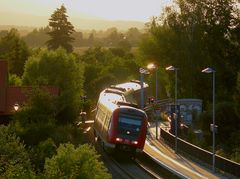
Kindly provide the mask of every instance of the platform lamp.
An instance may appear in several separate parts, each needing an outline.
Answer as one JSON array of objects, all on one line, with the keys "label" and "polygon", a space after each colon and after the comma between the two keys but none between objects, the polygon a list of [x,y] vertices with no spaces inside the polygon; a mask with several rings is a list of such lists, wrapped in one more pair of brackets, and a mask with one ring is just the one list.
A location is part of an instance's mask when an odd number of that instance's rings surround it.
[{"label": "platform lamp", "polygon": [[177,76],[178,68],[177,68],[173,66],[166,67],[166,70],[169,71],[175,71],[175,96],[174,100],[175,112],[175,151],[177,154],[177,139],[178,141],[177,136],[178,136],[177,131],[177,118],[178,120],[177,111]]},{"label": "platform lamp", "polygon": [[212,159],[212,169],[214,173],[215,171],[215,134],[216,130],[215,119],[215,72],[217,72],[213,69],[208,67],[201,71],[204,73],[212,73],[212,106],[213,104],[212,111],[212,120],[213,124],[210,125],[212,132],[213,137],[212,140],[213,144],[212,142],[212,154],[213,152]]},{"label": "platform lamp", "polygon": [[[147,68],[150,70],[155,70],[155,101],[154,99],[155,104],[157,103],[158,99],[158,69],[157,65],[156,65],[152,63],[151,63],[147,65]],[[156,123],[156,139],[158,139],[158,125],[157,116],[155,121]]]},{"label": "platform lamp", "polygon": [[149,74],[149,71],[143,68],[139,68],[140,77],[141,91],[141,100],[140,98],[141,102],[140,100],[141,106],[142,111],[144,108],[144,74]]}]

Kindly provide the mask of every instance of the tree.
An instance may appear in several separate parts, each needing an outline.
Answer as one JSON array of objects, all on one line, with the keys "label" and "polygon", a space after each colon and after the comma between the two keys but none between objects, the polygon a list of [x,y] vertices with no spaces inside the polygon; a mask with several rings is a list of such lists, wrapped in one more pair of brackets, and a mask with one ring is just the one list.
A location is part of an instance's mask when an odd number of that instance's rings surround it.
[{"label": "tree", "polygon": [[[154,18],[148,27],[148,31],[141,49],[144,54],[145,52],[145,59],[156,59],[161,66],[173,65],[178,67],[182,71],[179,74],[179,96],[188,97],[194,97],[203,98],[206,102],[211,96],[210,91],[205,91],[210,87],[211,83],[204,83],[209,86],[202,86],[203,82],[207,80],[203,75],[199,75],[200,72],[204,67],[209,66],[213,67],[217,71],[216,76],[218,93],[222,100],[231,99],[234,88],[236,84],[236,75],[240,64],[238,60],[240,56],[239,49],[239,31],[240,25],[239,21],[240,17],[239,8],[236,8],[235,0],[205,0],[201,1],[195,0],[177,0],[176,3],[177,8],[167,7],[162,15],[158,18]],[[171,85],[172,90],[175,85]]]},{"label": "tree", "polygon": [[113,48],[109,49],[99,48],[89,48],[81,58],[86,64],[84,76],[85,76],[85,82],[84,87],[88,97],[95,99],[97,98],[101,90],[105,89],[108,86],[119,83],[119,82],[123,82],[130,78],[133,79],[140,74],[138,74],[138,67],[134,59],[133,55],[125,53],[122,48]]},{"label": "tree", "polygon": [[140,38],[141,40],[141,35],[142,35],[140,31],[139,32],[138,28],[134,27],[135,28],[129,28],[127,32],[126,33],[126,39],[128,39],[131,44],[131,46],[138,46],[139,42]]},{"label": "tree", "polygon": [[60,48],[55,51],[50,51],[46,50],[42,52],[38,55],[31,58],[26,62],[25,68],[23,76],[23,84],[27,85],[31,84],[42,85],[54,85],[60,87],[60,95],[58,99],[57,115],[59,120],[63,122],[72,122],[75,120],[79,113],[80,102],[80,98],[83,94],[83,86],[84,80],[83,76],[84,72],[84,67],[82,63],[78,63],[76,57],[72,54],[67,54],[65,49]]},{"label": "tree", "polygon": [[23,74],[24,66],[25,63],[30,55],[30,51],[27,46],[25,42],[21,39],[19,34],[17,30],[15,29],[11,29],[10,31],[6,33],[6,35],[1,38],[0,43],[0,58],[5,59],[7,59],[9,63],[9,72],[16,75],[20,76]]},{"label": "tree", "polygon": [[107,172],[107,170],[104,166],[103,163],[98,161],[99,156],[97,155],[95,150],[90,146],[85,144],[76,148],[71,144],[61,144],[57,150],[57,154],[52,157],[53,158],[47,159],[46,158],[45,167],[44,165],[45,170],[44,174],[45,178],[81,178],[85,179],[89,178],[110,178],[110,176]]},{"label": "tree", "polygon": [[49,20],[49,25],[51,29],[51,31],[47,33],[50,35],[51,39],[47,41],[48,48],[53,50],[58,48],[61,47],[67,50],[67,52],[72,52],[73,50],[71,43],[74,39],[71,35],[74,31],[74,28],[72,24],[68,21],[68,17],[66,14],[66,9],[64,5],[63,5],[59,8],[57,8],[51,16],[51,17]]},{"label": "tree", "polygon": [[38,47],[42,47],[46,46],[46,43],[50,38],[48,34],[49,33],[51,29],[50,29],[48,25],[47,27],[36,29],[35,29],[31,32],[25,36],[24,35],[23,39],[26,43],[29,46],[34,48]]},{"label": "tree", "polygon": [[33,170],[32,169],[28,153],[26,149],[25,150],[25,146],[16,135],[12,132],[11,132],[10,128],[3,125],[0,125],[0,152],[1,150],[0,157],[0,178],[34,178],[35,174]]},{"label": "tree", "polygon": [[[212,78],[208,75],[202,74],[201,70],[207,67],[213,67],[216,71],[216,122],[219,132],[216,142],[217,149],[221,148],[225,152],[232,152],[235,147],[237,156],[239,151],[236,147],[240,144],[229,145],[235,141],[239,141],[236,134],[239,134],[239,106],[232,102],[233,93],[237,104],[239,104],[239,79],[238,74],[240,66],[240,40],[240,13],[239,4],[234,0],[175,0],[175,6],[167,7],[163,13],[159,18],[153,18],[148,25],[148,33],[144,35],[140,50],[144,54],[143,59],[154,59],[157,63],[164,67],[171,65],[175,66],[179,68],[178,83],[178,96],[186,98],[198,98],[203,99],[203,105],[207,111],[203,116],[201,120],[206,144],[210,145],[212,141],[209,129],[209,125],[212,121],[211,114],[211,108],[206,106],[211,106],[212,98]],[[171,83],[171,96],[174,96],[174,75],[169,74]]]},{"label": "tree", "polygon": [[56,104],[55,99],[54,97],[49,95],[47,92],[42,90],[38,88],[34,88],[29,94],[27,94],[29,99],[13,117],[13,120],[11,121],[11,125],[14,131],[21,139],[21,140],[25,141],[25,144],[29,146],[36,145],[41,141],[46,140],[52,134],[54,129],[55,129],[55,118]]}]

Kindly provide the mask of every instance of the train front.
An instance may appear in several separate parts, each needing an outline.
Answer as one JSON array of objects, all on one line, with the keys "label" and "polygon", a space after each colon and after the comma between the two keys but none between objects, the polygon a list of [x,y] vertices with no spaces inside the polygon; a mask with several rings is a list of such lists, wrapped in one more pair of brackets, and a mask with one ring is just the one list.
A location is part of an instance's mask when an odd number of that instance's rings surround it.
[{"label": "train front", "polygon": [[147,116],[145,112],[139,109],[127,106],[121,106],[113,112],[113,119],[109,129],[109,133],[108,137],[111,142],[116,144],[116,148],[117,148],[128,151],[142,151],[145,143],[147,130]]}]

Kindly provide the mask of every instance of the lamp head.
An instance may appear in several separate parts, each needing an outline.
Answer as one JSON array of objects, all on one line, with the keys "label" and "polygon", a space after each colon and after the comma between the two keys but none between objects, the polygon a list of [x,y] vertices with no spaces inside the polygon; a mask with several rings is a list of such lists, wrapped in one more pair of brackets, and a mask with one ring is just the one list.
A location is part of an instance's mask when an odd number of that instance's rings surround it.
[{"label": "lamp head", "polygon": [[143,68],[140,68],[139,71],[141,74],[149,74],[149,71]]},{"label": "lamp head", "polygon": [[203,69],[202,72],[205,73],[214,73],[216,71],[213,69],[208,67],[208,68]]},{"label": "lamp head", "polygon": [[152,70],[152,69],[156,69],[157,67],[155,64],[151,63],[147,65],[147,69]]},{"label": "lamp head", "polygon": [[178,69],[173,66],[169,66],[165,68],[167,69],[165,70],[170,71],[174,71]]},{"label": "lamp head", "polygon": [[19,107],[19,104],[17,103],[15,103],[14,106],[13,106],[15,111],[18,111]]}]

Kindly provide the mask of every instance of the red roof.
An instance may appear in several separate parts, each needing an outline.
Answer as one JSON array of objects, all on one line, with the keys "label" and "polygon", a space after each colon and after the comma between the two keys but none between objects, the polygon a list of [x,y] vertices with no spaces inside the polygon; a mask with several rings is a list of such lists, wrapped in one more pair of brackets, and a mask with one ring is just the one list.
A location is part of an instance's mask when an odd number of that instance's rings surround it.
[{"label": "red roof", "polygon": [[[32,89],[32,87],[30,86],[8,86],[8,70],[7,61],[1,60],[0,61],[0,115],[9,115],[13,113],[14,111],[14,105],[17,104],[21,105],[28,101],[27,96]],[[59,93],[59,88],[55,86],[43,86],[45,87],[41,87],[50,93],[48,94],[54,95],[58,95]]]}]

